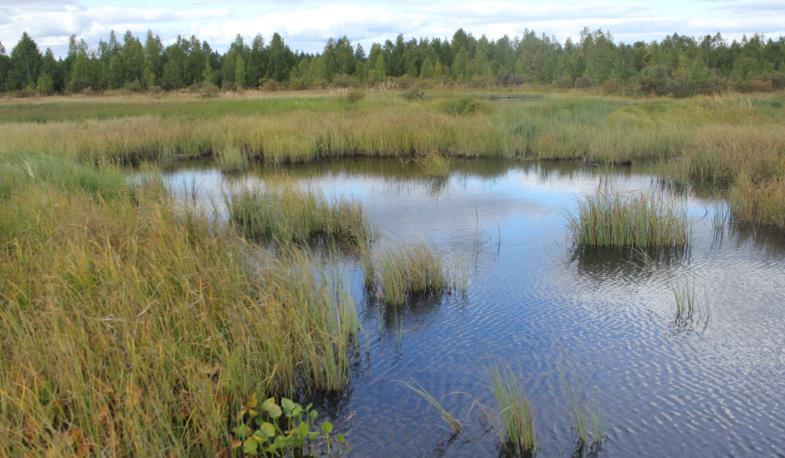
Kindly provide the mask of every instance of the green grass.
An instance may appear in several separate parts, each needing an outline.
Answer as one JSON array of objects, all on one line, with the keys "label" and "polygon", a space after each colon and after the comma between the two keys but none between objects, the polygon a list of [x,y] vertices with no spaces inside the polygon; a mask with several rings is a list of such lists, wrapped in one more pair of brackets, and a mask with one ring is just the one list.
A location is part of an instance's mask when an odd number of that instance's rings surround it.
[{"label": "green grass", "polygon": [[596,195],[587,197],[579,203],[578,214],[570,217],[569,222],[574,244],[578,247],[609,247],[647,249],[656,248],[679,248],[687,245],[689,232],[687,225],[686,211],[683,206],[662,194],[653,192],[628,195],[602,188]]},{"label": "green grass", "polygon": [[223,172],[229,174],[234,174],[244,172],[249,168],[249,160],[246,154],[238,147],[233,145],[225,147],[215,154],[215,162],[218,168]]},{"label": "green grass", "polygon": [[693,281],[686,281],[672,287],[675,304],[674,320],[673,321],[677,329],[684,330],[705,330],[710,320],[710,308],[706,297],[699,297],[696,291],[696,287]]},{"label": "green grass", "polygon": [[511,454],[519,456],[531,456],[537,448],[537,442],[532,409],[527,398],[522,380],[508,367],[497,367],[491,371],[492,390],[500,411],[503,425],[501,439]]},{"label": "green grass", "polygon": [[398,247],[391,247],[387,249],[376,258],[366,262],[366,286],[376,288],[380,300],[385,304],[393,306],[403,306],[415,296],[428,295],[437,296],[451,289],[448,271],[441,258],[430,250],[426,245],[414,244]]},{"label": "green grass", "polygon": [[326,158],[368,156],[412,157],[437,151],[446,156],[584,159],[606,163],[624,163],[674,157],[702,148],[695,140],[703,128],[723,129],[732,125],[742,130],[761,124],[781,125],[782,111],[767,104],[748,104],[749,96],[695,97],[687,100],[637,99],[571,94],[537,94],[500,92],[502,99],[492,99],[488,94],[462,90],[434,91],[427,101],[408,101],[389,91],[373,91],[349,104],[341,93],[323,92],[261,98],[182,99],[175,97],[86,98],[61,98],[56,102],[12,102],[0,108],[0,153],[30,151],[76,156],[94,161],[137,162],[172,154],[186,159],[217,155],[224,149],[235,146],[250,158],[272,163],[313,161]]},{"label": "green grass", "polygon": [[288,184],[284,184],[282,188],[262,190],[248,188],[239,190],[228,196],[227,201],[231,220],[240,233],[250,239],[269,239],[285,244],[290,242],[305,243],[318,239],[352,248],[364,248],[370,243],[372,234],[371,228],[359,204],[347,199],[329,199],[315,191],[299,190]]},{"label": "green grass", "polygon": [[0,327],[3,363],[0,367],[0,456],[105,454],[109,456],[204,455],[220,455],[228,446],[227,421],[248,393],[288,395],[343,388],[347,382],[358,323],[355,307],[345,289],[301,251],[290,251],[286,256],[272,257],[267,251],[235,235],[195,210],[177,208],[156,179],[135,187],[114,178],[116,170],[76,164],[63,159],[40,156],[21,161],[0,156],[3,178],[14,177],[14,185],[0,196]]},{"label": "green grass", "polygon": [[448,178],[450,171],[450,160],[437,152],[432,152],[421,157],[416,160],[417,168],[423,175],[435,178]]}]

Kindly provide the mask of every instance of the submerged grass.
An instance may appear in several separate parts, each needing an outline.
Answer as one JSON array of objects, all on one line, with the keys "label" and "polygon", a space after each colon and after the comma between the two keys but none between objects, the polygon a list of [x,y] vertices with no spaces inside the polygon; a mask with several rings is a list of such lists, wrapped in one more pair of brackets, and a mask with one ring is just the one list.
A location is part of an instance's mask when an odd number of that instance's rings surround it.
[{"label": "submerged grass", "polygon": [[526,395],[523,383],[512,371],[508,366],[494,368],[491,373],[492,390],[500,411],[504,430],[501,438],[511,454],[518,456],[532,456],[537,447],[537,443],[532,410]]},{"label": "submerged grass", "polygon": [[674,201],[659,193],[643,193],[631,195],[625,195],[617,191],[600,189],[596,195],[588,197],[579,204],[578,214],[570,217],[569,224],[575,245],[579,247],[625,247],[641,249],[660,248],[677,248],[686,246],[688,242],[688,234],[686,210]]},{"label": "submerged grass", "polygon": [[280,189],[271,189],[263,190],[247,188],[236,191],[227,198],[230,218],[241,234],[249,238],[268,238],[284,244],[289,242],[304,243],[320,238],[327,241],[353,248],[364,248],[370,243],[372,231],[360,205],[356,202],[342,198],[330,200],[320,193],[313,191],[296,189],[290,185],[285,185]]},{"label": "submerged grass", "polygon": [[177,209],[158,181],[135,187],[114,178],[112,169],[104,170],[42,155],[22,162],[0,158],[3,177],[14,177],[14,185],[0,196],[0,354],[4,355],[0,371],[0,456],[55,455],[155,456],[165,452],[175,455],[221,455],[228,446],[227,420],[248,393],[285,394],[341,389],[346,383],[358,322],[354,306],[345,290],[317,269],[308,255],[296,250],[279,259],[216,225],[194,209]]},{"label": "submerged grass", "polygon": [[425,295],[439,295],[451,289],[449,274],[441,258],[430,250],[427,246],[419,244],[413,244],[400,247],[388,248],[377,258],[366,262],[365,264],[371,263],[372,268],[366,270],[366,285],[377,289],[380,300],[387,305],[396,306],[402,306],[414,296]]}]

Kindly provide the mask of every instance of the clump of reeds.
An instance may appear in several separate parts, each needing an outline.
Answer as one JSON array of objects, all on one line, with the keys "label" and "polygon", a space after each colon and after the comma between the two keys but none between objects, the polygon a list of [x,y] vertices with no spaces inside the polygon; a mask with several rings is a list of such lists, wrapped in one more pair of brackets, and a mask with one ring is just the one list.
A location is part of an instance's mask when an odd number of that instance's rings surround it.
[{"label": "clump of reeds", "polygon": [[672,287],[673,291],[675,303],[675,309],[673,322],[675,327],[680,330],[705,330],[710,320],[710,310],[707,298],[698,296],[694,282],[690,281],[686,281]]},{"label": "clump of reeds", "polygon": [[273,189],[263,190],[247,188],[236,191],[228,197],[228,206],[231,220],[243,235],[250,238],[269,238],[281,243],[295,242],[304,243],[319,238],[349,247],[365,247],[371,239],[371,228],[359,203],[343,198],[328,199],[323,194],[313,191],[285,187],[281,189]]},{"label": "clump of reeds", "polygon": [[248,169],[249,163],[247,155],[239,147],[232,145],[228,145],[218,151],[215,155],[215,163],[222,172],[229,174],[244,172]]},{"label": "clump of reeds", "polygon": [[448,158],[441,154],[434,151],[416,159],[418,170],[424,175],[436,178],[445,178],[449,176],[450,170],[450,162]]},{"label": "clump of reeds", "polygon": [[596,195],[588,197],[579,203],[578,214],[570,217],[569,224],[575,245],[582,247],[627,247],[644,249],[655,248],[677,248],[686,246],[688,242],[688,232],[686,210],[673,200],[659,193],[646,193],[626,194],[601,188]]},{"label": "clump of reeds", "polygon": [[384,304],[395,306],[404,305],[411,297],[418,295],[438,295],[449,290],[451,286],[448,271],[441,258],[426,246],[421,244],[413,244],[400,247],[389,248],[377,258],[372,260],[372,268],[370,272],[366,269],[366,286],[376,287],[378,296]]},{"label": "clump of reeds", "polygon": [[512,454],[522,456],[530,456],[536,450],[537,444],[533,413],[525,392],[523,382],[508,366],[494,368],[491,373],[492,390],[500,410],[503,426],[503,432],[501,432],[501,439]]}]

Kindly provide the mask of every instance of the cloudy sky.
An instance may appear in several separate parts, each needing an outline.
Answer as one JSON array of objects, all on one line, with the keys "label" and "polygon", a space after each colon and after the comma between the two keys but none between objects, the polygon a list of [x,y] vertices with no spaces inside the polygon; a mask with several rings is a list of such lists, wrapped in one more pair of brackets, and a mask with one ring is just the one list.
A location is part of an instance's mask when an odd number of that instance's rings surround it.
[{"label": "cloudy sky", "polygon": [[695,35],[720,32],[728,38],[738,38],[745,34],[761,33],[769,37],[785,36],[785,0],[663,0],[652,2],[626,2],[595,0],[550,5],[545,1],[493,1],[435,0],[419,2],[408,0],[385,1],[243,0],[215,1],[144,0],[0,0],[0,41],[10,50],[23,31],[27,31],[43,48],[50,46],[57,55],[63,55],[70,34],[85,38],[92,46],[112,29],[121,33],[128,29],[142,36],[149,28],[169,43],[178,35],[196,35],[222,51],[238,32],[249,38],[259,32],[268,37],[277,30],[294,50],[319,51],[328,37],[346,35],[353,42],[369,43],[391,38],[401,32],[408,37],[449,37],[459,26],[477,35],[485,34],[492,38],[518,35],[525,28],[555,36],[560,40],[576,36],[583,26],[611,31],[617,41],[654,40],[674,32]]}]

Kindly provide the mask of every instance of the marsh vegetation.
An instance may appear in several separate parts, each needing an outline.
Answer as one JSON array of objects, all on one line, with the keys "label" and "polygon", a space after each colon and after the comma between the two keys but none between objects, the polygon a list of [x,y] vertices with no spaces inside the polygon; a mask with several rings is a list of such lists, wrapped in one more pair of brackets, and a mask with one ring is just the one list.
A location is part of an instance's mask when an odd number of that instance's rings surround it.
[{"label": "marsh vegetation", "polygon": [[[339,404],[329,416],[344,415],[354,377],[387,341],[364,342],[362,301],[408,314],[391,360],[404,359],[406,337],[413,336],[419,358],[438,349],[445,357],[422,365],[448,371],[458,348],[476,361],[489,355],[478,351],[490,339],[490,351],[519,351],[519,334],[531,349],[566,330],[553,323],[585,323],[587,311],[574,311],[561,295],[537,289],[557,278],[569,299],[603,296],[588,309],[604,317],[622,308],[637,319],[635,337],[651,344],[650,321],[627,301],[635,294],[613,290],[617,282],[668,292],[669,328],[700,330],[709,322],[708,303],[692,284],[659,283],[658,273],[687,262],[683,249],[702,246],[693,239],[692,188],[705,187],[729,210],[715,225],[739,224],[733,243],[767,246],[766,261],[774,266],[784,251],[774,242],[785,227],[785,131],[780,94],[722,95],[684,99],[632,99],[573,93],[523,93],[509,90],[427,89],[427,97],[402,98],[396,91],[367,90],[241,98],[143,97],[9,101],[0,108],[0,327],[3,363],[0,367],[0,455],[97,454],[119,456],[223,454],[250,438],[267,435],[270,410],[250,412],[249,396],[297,401],[304,412],[310,400]],[[501,440],[510,451],[528,455],[542,446],[533,423],[542,398],[528,398],[522,377],[503,366],[492,372],[488,398],[497,402]],[[184,159],[218,170],[210,179],[222,180],[219,218],[188,199],[180,199],[166,180]],[[565,214],[542,211],[580,200],[566,222],[576,248],[621,259],[577,255],[577,271],[532,268],[529,263],[569,259],[569,254],[542,255],[548,234],[564,238]],[[606,435],[595,406],[568,387],[573,431],[582,453],[596,449]],[[635,183],[635,191],[595,186],[606,173],[629,178],[643,168],[685,191],[678,193]],[[571,179],[579,185],[551,198],[521,192],[491,201],[489,187],[552,184]],[[577,348],[609,348],[627,336],[615,319],[570,343]],[[498,248],[474,251],[471,288],[451,260],[456,252],[469,252],[486,232],[493,232]],[[441,393],[412,389],[435,408],[454,434],[477,427],[452,415]],[[362,159],[388,164],[375,175],[354,165],[333,172],[330,163]],[[448,322],[448,336],[429,335],[429,325]],[[397,187],[397,194],[381,202],[367,196]],[[658,264],[657,251],[677,252],[670,264]],[[357,177],[355,193],[339,191],[347,177]],[[541,159],[570,160],[569,166],[539,166]],[[642,256],[646,268],[630,267],[630,253]],[[744,268],[776,276],[769,264]],[[274,436],[288,436],[290,425],[278,424]],[[369,383],[360,378],[358,392],[367,396]],[[473,205],[498,205],[492,215]],[[421,196],[418,187],[440,182]],[[251,431],[232,432],[239,421]],[[524,230],[540,222],[531,239]],[[302,416],[309,428],[322,424]],[[421,300],[439,307],[416,307]],[[505,159],[504,164],[474,159]],[[439,244],[427,238],[439,232]]]}]

